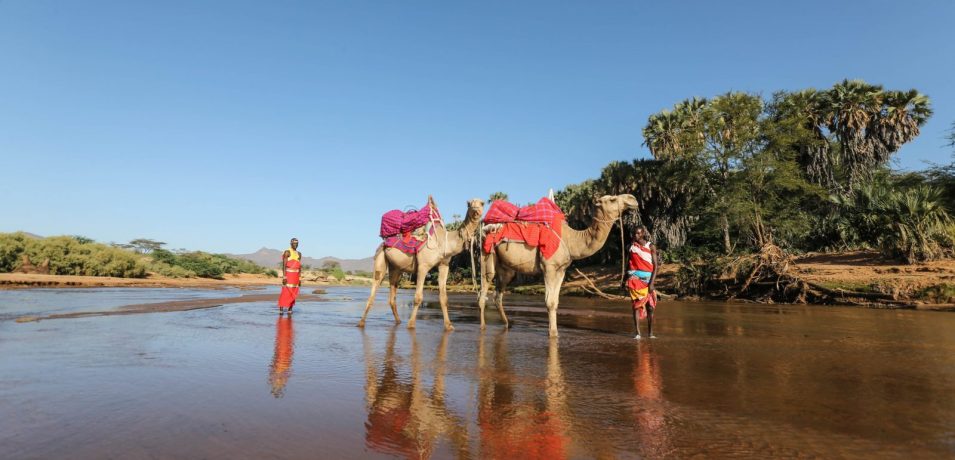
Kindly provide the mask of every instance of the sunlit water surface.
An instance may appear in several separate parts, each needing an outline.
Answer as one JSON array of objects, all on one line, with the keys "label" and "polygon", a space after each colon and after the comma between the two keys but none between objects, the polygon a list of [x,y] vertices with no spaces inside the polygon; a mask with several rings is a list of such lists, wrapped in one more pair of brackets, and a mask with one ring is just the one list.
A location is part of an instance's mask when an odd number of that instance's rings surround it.
[{"label": "sunlit water surface", "polygon": [[955,315],[947,313],[794,306],[664,302],[659,311],[654,340],[634,341],[626,304],[562,298],[559,340],[548,339],[542,298],[509,296],[506,300],[513,327],[505,332],[494,307],[489,310],[487,331],[479,331],[474,296],[451,296],[451,315],[457,330],[446,334],[432,295],[420,312],[416,331],[406,329],[411,293],[399,294],[399,312],[406,322],[395,328],[382,293],[364,331],[355,327],[368,290],[331,287],[324,302],[301,302],[293,319],[279,318],[272,302],[232,304],[194,311],[17,322],[17,316],[108,309],[135,303],[239,296],[240,290],[124,289],[0,290],[0,458],[307,458],[432,457],[436,458],[795,457],[955,457]]}]

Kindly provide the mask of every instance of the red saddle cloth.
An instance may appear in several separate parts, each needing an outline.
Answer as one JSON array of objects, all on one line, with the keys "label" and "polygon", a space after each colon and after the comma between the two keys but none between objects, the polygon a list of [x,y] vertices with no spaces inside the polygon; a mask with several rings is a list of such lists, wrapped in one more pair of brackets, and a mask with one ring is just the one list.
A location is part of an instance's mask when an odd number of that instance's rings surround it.
[{"label": "red saddle cloth", "polygon": [[548,259],[554,255],[560,246],[562,227],[565,217],[557,205],[551,200],[545,197],[540,200],[535,204],[518,209],[513,204],[500,200],[493,202],[484,222],[490,224],[503,223],[502,228],[486,235],[482,250],[489,254],[494,247],[504,241],[518,241],[539,249],[544,258]]},{"label": "red saddle cloth", "polygon": [[383,242],[384,246],[397,249],[408,254],[416,254],[423,247],[426,242],[408,234],[404,234],[402,235],[398,235],[385,238]]}]

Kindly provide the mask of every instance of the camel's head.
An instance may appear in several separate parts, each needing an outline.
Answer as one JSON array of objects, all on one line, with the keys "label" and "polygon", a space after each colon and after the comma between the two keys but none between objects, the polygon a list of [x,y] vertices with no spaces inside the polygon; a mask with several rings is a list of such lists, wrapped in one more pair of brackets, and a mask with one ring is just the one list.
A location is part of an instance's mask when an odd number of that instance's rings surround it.
[{"label": "camel's head", "polygon": [[473,198],[467,202],[468,210],[468,216],[473,215],[482,216],[484,209],[484,201],[478,198]]},{"label": "camel's head", "polygon": [[639,208],[638,200],[631,194],[622,194],[620,195],[606,195],[599,198],[596,202],[597,213],[604,219],[615,219],[619,217],[627,210],[635,210]]}]

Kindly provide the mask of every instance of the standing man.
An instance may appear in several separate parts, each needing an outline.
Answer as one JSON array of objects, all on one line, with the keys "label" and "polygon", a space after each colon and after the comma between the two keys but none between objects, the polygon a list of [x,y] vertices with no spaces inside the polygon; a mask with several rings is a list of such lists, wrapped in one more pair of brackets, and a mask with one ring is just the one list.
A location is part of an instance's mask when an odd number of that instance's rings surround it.
[{"label": "standing man", "polygon": [[639,319],[648,318],[648,333],[650,338],[655,338],[652,332],[652,325],[654,310],[657,304],[657,300],[654,288],[654,284],[658,267],[657,251],[648,240],[649,232],[645,226],[639,226],[633,236],[633,242],[629,251],[629,267],[627,287],[632,300],[633,312],[633,319],[635,330],[635,339],[640,339]]},{"label": "standing man", "polygon": [[282,287],[278,303],[280,310],[280,315],[287,310],[290,316],[299,292],[300,281],[301,259],[301,253],[297,251],[298,243],[297,238],[291,238],[289,249],[285,250],[282,256]]}]

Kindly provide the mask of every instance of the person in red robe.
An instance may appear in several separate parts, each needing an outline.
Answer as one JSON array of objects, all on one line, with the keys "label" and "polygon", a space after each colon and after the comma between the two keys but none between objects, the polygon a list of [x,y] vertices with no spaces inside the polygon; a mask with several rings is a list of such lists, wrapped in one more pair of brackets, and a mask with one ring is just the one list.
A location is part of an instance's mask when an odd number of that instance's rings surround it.
[{"label": "person in red robe", "polygon": [[282,254],[282,287],[278,302],[280,311],[280,315],[286,312],[291,315],[297,297],[299,293],[300,281],[301,260],[302,254],[297,249],[299,241],[293,237],[290,242],[290,247]]},{"label": "person in red robe", "polygon": [[657,300],[654,285],[659,265],[657,251],[648,239],[650,235],[646,227],[640,226],[635,231],[630,249],[628,278],[626,282],[626,287],[631,297],[633,310],[633,320],[635,332],[635,339],[640,339],[639,319],[646,318],[648,323],[648,333],[651,338],[655,338],[652,331],[653,315],[657,305]]}]

